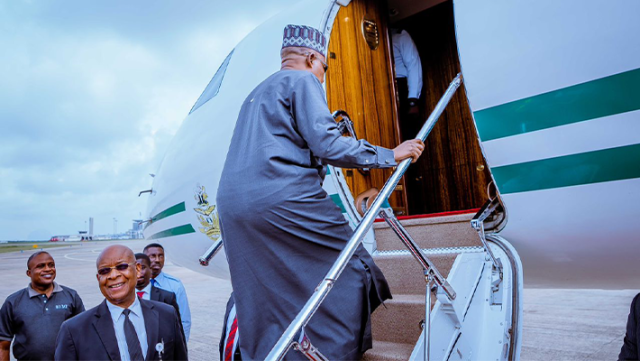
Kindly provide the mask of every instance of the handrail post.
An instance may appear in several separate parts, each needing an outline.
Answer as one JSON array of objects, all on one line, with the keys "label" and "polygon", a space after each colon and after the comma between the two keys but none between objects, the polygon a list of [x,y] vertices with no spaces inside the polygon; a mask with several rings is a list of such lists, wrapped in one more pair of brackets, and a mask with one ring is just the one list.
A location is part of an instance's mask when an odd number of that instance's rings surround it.
[{"label": "handrail post", "polygon": [[387,223],[400,239],[415,259],[423,268],[427,282],[432,282],[443,289],[449,300],[452,301],[456,298],[456,293],[445,277],[444,277],[426,255],[419,247],[393,214],[392,210],[389,207],[380,211],[380,215]]},{"label": "handrail post", "polygon": [[484,225],[484,221],[496,210],[499,205],[497,198],[487,201],[480,210],[479,210],[471,221],[471,225],[477,232],[485,249],[489,255],[495,268],[502,274],[502,263],[495,256],[487,243],[485,234]]},{"label": "handrail post", "polygon": [[[373,223],[379,211],[397,185],[403,175],[413,159],[409,158],[402,161],[390,178],[389,178],[358,226],[333,265],[310,298],[284,332],[267,356],[265,360],[282,360],[291,345],[292,341],[313,315],[329,292],[360,244],[363,238]],[[461,74],[458,74],[439,101],[421,129],[416,138],[424,141],[460,85],[462,80]]]},{"label": "handrail post", "polygon": [[427,279],[426,293],[425,298],[425,314],[424,329],[425,333],[424,342],[424,361],[430,361],[430,341],[431,309],[431,291],[434,284],[434,279],[433,275],[429,272],[425,271],[425,275]]}]

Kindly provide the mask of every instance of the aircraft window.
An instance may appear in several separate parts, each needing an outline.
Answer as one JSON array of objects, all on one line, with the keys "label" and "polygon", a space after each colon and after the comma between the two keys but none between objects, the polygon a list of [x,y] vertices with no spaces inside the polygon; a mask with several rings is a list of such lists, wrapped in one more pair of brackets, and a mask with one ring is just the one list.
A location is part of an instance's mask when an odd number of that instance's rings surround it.
[{"label": "aircraft window", "polygon": [[221,85],[228,65],[232,55],[234,51],[232,50],[228,56],[225,59],[205,89],[192,108],[190,114],[218,94]]}]

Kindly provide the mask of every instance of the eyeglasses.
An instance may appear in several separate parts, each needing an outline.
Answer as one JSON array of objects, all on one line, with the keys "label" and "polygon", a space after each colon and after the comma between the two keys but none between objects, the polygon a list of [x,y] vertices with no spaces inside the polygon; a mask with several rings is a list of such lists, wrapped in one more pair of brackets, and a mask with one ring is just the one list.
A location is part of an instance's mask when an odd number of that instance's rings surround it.
[{"label": "eyeglasses", "polygon": [[328,64],[318,58],[315,58],[320,61],[323,67],[325,73],[326,73],[329,67]]},{"label": "eyeglasses", "polygon": [[97,270],[97,273],[102,276],[105,276],[111,273],[112,269],[116,269],[117,271],[122,272],[126,271],[132,264],[124,263],[117,265],[113,267],[107,267],[101,268]]},{"label": "eyeglasses", "polygon": [[329,67],[327,63],[323,61],[316,55],[314,53],[306,52],[305,55],[306,56],[314,55],[314,59],[320,61],[323,67],[324,72],[326,73]]}]

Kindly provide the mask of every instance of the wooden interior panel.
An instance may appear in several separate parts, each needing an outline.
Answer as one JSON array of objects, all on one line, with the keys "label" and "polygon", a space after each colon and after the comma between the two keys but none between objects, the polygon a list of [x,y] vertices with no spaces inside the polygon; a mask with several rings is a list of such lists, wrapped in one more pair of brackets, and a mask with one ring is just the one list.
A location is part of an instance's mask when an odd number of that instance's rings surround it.
[{"label": "wooden interior panel", "polygon": [[[482,206],[487,199],[486,192],[487,185],[491,180],[489,170],[484,161],[478,141],[475,128],[465,92],[463,83],[441,117],[426,141],[425,151],[419,161],[413,165],[414,171],[406,176],[406,180],[409,214],[421,214],[477,208]],[[401,21],[393,26],[409,31],[420,53],[423,71],[423,86],[421,98],[421,115],[424,120],[435,106],[452,80],[460,70],[454,27],[453,6],[450,0]],[[416,134],[415,126],[404,124],[400,123],[404,134]]]},{"label": "wooden interior panel", "polygon": [[[356,132],[359,138],[368,140],[370,143],[392,149],[399,144],[399,133],[390,49],[386,20],[386,5],[382,2],[374,0],[354,0],[346,7],[342,7],[336,17],[329,43],[327,63],[329,67],[326,77],[327,100],[331,111],[342,109],[347,111],[355,125]],[[393,171],[372,169],[369,173],[364,175],[356,170],[343,172],[354,196],[372,187],[380,189]],[[365,16],[377,23],[380,36],[380,45],[375,51],[369,48],[362,34],[362,21]],[[398,191],[394,192],[389,200],[393,208],[406,214],[406,199],[401,186]]]}]

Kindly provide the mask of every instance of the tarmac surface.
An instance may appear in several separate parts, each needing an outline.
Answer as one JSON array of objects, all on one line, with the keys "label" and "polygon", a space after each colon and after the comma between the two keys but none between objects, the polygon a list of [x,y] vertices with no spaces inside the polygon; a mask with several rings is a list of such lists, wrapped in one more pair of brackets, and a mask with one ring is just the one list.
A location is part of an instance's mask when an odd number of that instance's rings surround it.
[{"label": "tarmac surface", "polygon": [[[524,321],[521,360],[616,360],[623,340],[630,303],[638,290],[607,291],[599,290],[524,289]],[[226,303],[231,291],[230,281],[212,278],[172,264],[171,255],[167,253],[164,271],[182,280],[188,295],[192,316],[192,328],[188,347],[190,360],[199,361],[219,359],[218,346]],[[47,249],[56,261],[57,273],[56,281],[77,291],[88,310],[103,301],[95,276],[95,260],[102,249],[111,244],[124,244],[139,253],[148,242],[144,240],[127,241],[109,242],[70,243],[64,247]],[[7,296],[29,284],[29,279],[26,275],[26,260],[33,251],[27,251],[0,254],[0,271],[4,276],[0,286],[0,300],[4,301]]]}]

